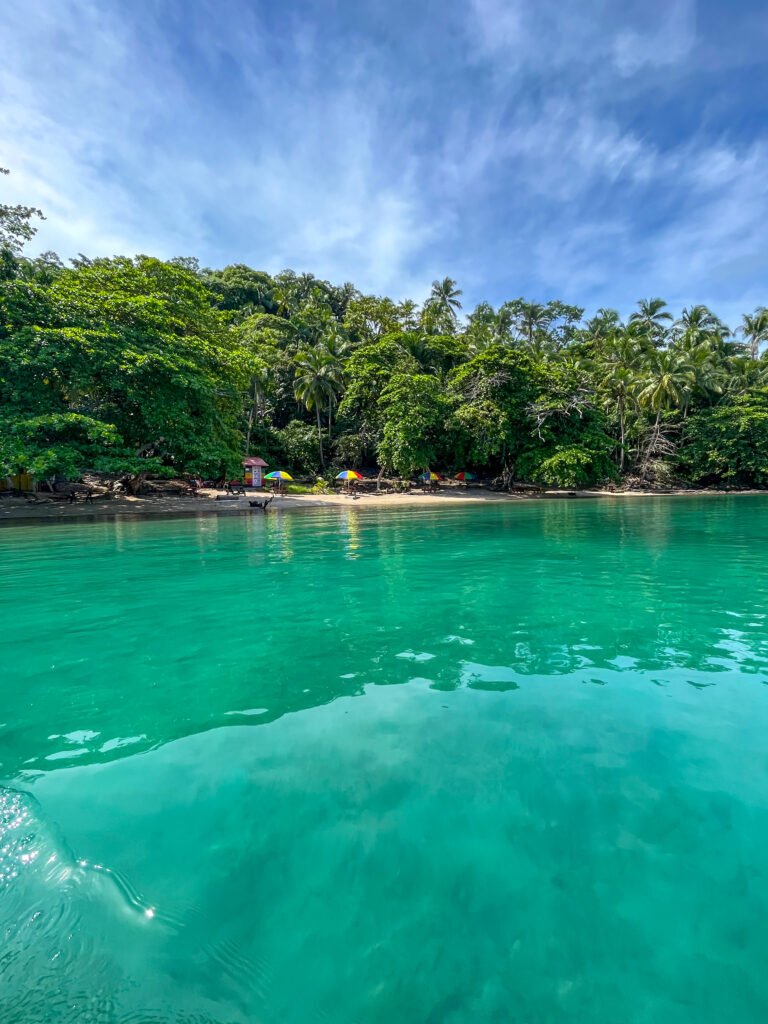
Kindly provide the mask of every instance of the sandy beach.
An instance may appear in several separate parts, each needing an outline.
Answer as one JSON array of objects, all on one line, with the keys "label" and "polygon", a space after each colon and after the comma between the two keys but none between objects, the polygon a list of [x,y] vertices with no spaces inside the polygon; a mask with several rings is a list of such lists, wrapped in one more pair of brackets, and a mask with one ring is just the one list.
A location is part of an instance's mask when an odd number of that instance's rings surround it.
[{"label": "sandy beach", "polygon": [[[134,497],[122,495],[107,499],[96,497],[87,505],[82,499],[73,504],[40,496],[35,500],[24,498],[5,498],[0,501],[0,524],[19,522],[49,522],[83,518],[96,519],[123,516],[155,518],[204,514],[263,514],[260,510],[249,505],[249,500],[262,499],[266,496],[262,493],[219,500],[220,492],[206,490],[195,496],[170,496],[154,495]],[[667,496],[688,497],[767,493],[763,491],[737,491],[729,492],[708,490],[628,491],[589,490],[585,491],[546,491],[527,494],[493,492],[479,488],[468,489],[453,487],[426,494],[421,492],[389,494],[364,491],[356,497],[340,493],[277,496],[267,512],[340,507],[370,508],[431,507],[460,504],[539,501],[543,500],[604,498],[621,499]]]},{"label": "sandy beach", "polygon": [[[258,491],[235,500],[223,497],[223,492],[205,490],[197,496],[171,496],[153,495],[134,497],[122,495],[107,499],[94,496],[93,502],[87,504],[81,499],[74,504],[39,496],[37,501],[21,498],[7,498],[0,501],[0,521],[46,521],[88,517],[99,518],[123,515],[146,517],[159,517],[205,513],[216,514],[248,513],[262,516],[262,511],[249,505],[249,500],[262,500],[269,496]],[[267,512],[335,507],[392,507],[520,500],[530,500],[525,497],[497,493],[478,489],[470,490],[456,488],[431,494],[416,493],[404,494],[364,493],[356,497],[342,493],[291,495],[275,496]]]}]

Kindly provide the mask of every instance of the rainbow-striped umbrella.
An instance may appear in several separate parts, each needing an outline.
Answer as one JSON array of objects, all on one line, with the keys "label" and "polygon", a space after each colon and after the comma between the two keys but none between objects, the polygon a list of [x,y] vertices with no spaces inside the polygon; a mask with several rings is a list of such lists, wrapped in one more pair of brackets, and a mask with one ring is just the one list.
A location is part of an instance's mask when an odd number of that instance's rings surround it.
[{"label": "rainbow-striped umbrella", "polygon": [[421,479],[425,482],[432,482],[437,481],[441,479],[440,475],[432,471],[426,471],[421,475]]},{"label": "rainbow-striped umbrella", "polygon": [[464,482],[476,479],[475,478],[475,474],[467,471],[463,471],[456,474],[456,479]]},{"label": "rainbow-striped umbrella", "polygon": [[344,470],[337,474],[336,479],[342,480],[363,479],[362,475],[356,471],[352,470]]},{"label": "rainbow-striped umbrella", "polygon": [[293,479],[291,475],[284,471],[273,471],[265,475],[265,479],[277,480],[286,481],[292,481]]}]

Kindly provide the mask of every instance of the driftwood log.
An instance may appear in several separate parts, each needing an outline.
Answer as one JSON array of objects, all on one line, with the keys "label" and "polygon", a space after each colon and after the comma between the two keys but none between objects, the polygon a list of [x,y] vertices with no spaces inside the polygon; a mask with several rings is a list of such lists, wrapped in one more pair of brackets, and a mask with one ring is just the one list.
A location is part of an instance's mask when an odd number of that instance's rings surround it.
[{"label": "driftwood log", "polygon": [[270,496],[269,498],[261,500],[257,499],[249,500],[249,506],[255,509],[259,509],[265,513],[266,513],[268,507],[274,499],[274,496]]}]

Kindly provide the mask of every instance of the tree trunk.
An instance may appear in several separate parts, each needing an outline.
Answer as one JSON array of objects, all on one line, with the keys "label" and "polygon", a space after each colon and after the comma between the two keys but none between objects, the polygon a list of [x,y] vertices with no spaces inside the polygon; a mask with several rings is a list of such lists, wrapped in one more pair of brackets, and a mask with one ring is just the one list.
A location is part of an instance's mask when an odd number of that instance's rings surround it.
[{"label": "tree trunk", "polygon": [[619,463],[620,472],[623,472],[625,460],[625,419],[623,406],[620,406],[619,416],[620,434],[620,465]]},{"label": "tree trunk", "polygon": [[254,406],[252,402],[248,415],[247,428],[245,447],[245,454],[247,458],[250,454],[250,447],[252,430],[254,418]]},{"label": "tree trunk", "polygon": [[332,440],[331,430],[332,422],[332,399],[329,395],[328,410],[328,436],[329,448]]},{"label": "tree trunk", "polygon": [[655,422],[647,445],[645,454],[641,469],[641,476],[645,476],[652,452],[658,437],[661,410],[658,410]]},{"label": "tree trunk", "polygon": [[132,496],[137,496],[141,491],[148,475],[145,471],[140,473],[135,474],[126,478],[126,485],[129,492]]},{"label": "tree trunk", "polygon": [[320,409],[319,404],[316,407],[317,423],[319,446],[321,466],[323,471],[325,468],[322,437],[322,428],[320,414]]}]

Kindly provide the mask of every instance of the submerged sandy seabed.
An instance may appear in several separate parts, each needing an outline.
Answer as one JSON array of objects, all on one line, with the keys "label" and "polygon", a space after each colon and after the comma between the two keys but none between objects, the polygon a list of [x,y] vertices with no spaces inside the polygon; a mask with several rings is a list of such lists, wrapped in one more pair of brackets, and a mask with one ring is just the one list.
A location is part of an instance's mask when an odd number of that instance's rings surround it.
[{"label": "submerged sandy seabed", "polygon": [[[205,491],[198,497],[176,496],[117,497],[110,499],[94,498],[92,505],[80,500],[75,504],[43,498],[34,501],[18,498],[0,499],[0,523],[10,521],[55,521],[70,518],[103,518],[119,515],[157,517],[204,513],[263,513],[249,505],[249,499],[263,499],[266,495],[259,493],[233,500],[216,500],[216,492]],[[728,492],[705,490],[638,491],[549,491],[527,494],[507,494],[478,489],[447,487],[434,493],[381,494],[364,492],[355,497],[342,493],[310,495],[288,495],[276,497],[269,510],[295,510],[330,507],[376,508],[381,507],[433,507],[446,504],[531,501],[570,498],[627,498],[669,496],[715,496],[727,493],[750,494],[767,493],[763,491]]]}]

